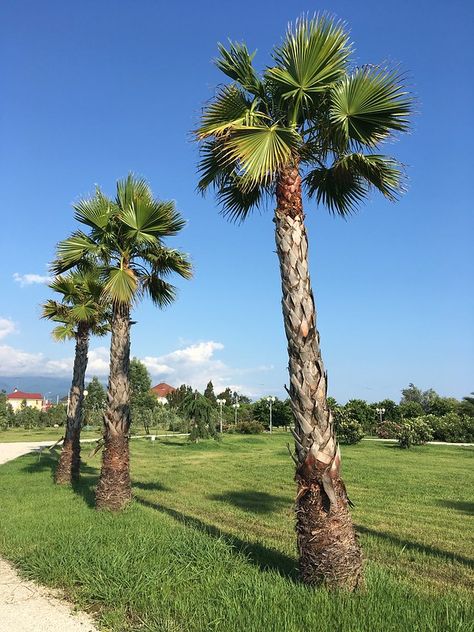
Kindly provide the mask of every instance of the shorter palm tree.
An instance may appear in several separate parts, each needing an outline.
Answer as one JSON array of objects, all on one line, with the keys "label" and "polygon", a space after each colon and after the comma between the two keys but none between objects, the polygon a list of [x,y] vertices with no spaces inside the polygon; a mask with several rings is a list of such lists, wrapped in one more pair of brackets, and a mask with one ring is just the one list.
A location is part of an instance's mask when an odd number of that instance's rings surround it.
[{"label": "shorter palm tree", "polygon": [[61,301],[49,300],[42,305],[42,317],[57,323],[52,332],[53,338],[58,341],[74,339],[76,343],[72,382],[68,400],[66,430],[61,454],[56,470],[55,481],[60,484],[67,484],[78,478],[80,471],[80,435],[82,419],[82,409],[84,394],[84,383],[88,360],[88,350],[90,334],[103,336],[109,329],[110,311],[102,302],[103,287],[97,269],[90,269],[86,271],[75,271],[63,276],[58,276],[48,285],[52,290],[61,295]]},{"label": "shorter palm tree", "polygon": [[96,493],[96,508],[120,509],[131,500],[131,488],[129,463],[130,393],[129,377],[131,309],[145,294],[159,307],[165,307],[175,300],[175,288],[166,279],[173,272],[187,279],[193,275],[187,255],[164,246],[163,239],[176,234],[184,227],[184,221],[172,202],[165,202],[155,199],[147,183],[131,175],[118,183],[115,199],[109,199],[98,189],[92,198],[81,200],[74,206],[77,220],[90,229],[87,234],[79,230],[58,245],[57,258],[54,267],[55,273],[62,273],[92,258],[101,266],[104,283],[103,298],[112,305],[110,363],[107,404],[104,420],[104,447],[101,473]]}]

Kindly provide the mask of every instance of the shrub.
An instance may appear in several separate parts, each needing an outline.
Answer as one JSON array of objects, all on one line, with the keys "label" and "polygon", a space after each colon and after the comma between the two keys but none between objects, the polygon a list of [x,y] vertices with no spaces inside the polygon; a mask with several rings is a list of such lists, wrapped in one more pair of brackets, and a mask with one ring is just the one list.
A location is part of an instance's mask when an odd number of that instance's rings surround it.
[{"label": "shrub", "polygon": [[450,442],[474,442],[474,418],[459,415],[455,412],[451,412],[439,417],[432,415],[427,415],[424,418],[431,428],[434,440]]},{"label": "shrub", "polygon": [[422,445],[431,440],[433,437],[432,431],[430,427],[423,417],[417,417],[412,419],[403,421],[400,424],[400,428],[397,437],[400,448],[409,448],[413,445]]},{"label": "shrub", "polygon": [[364,431],[361,423],[356,419],[346,410],[339,407],[333,410],[333,416],[334,414],[336,435],[339,442],[343,444],[354,444],[359,442],[364,436]]},{"label": "shrub", "polygon": [[377,424],[376,429],[376,434],[378,438],[385,439],[396,439],[401,429],[401,422],[395,422],[390,420],[386,420],[381,423]]},{"label": "shrub", "polygon": [[264,430],[264,426],[260,423],[256,421],[243,421],[229,427],[228,431],[232,433],[233,432],[244,434],[261,434]]}]

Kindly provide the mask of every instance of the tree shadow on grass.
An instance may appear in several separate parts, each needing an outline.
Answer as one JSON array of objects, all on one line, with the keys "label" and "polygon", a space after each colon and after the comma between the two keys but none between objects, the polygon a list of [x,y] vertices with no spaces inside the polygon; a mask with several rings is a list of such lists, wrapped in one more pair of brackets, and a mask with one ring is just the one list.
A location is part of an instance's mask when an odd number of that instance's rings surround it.
[{"label": "tree shadow on grass", "polygon": [[435,547],[399,538],[391,534],[372,529],[359,525],[355,525],[357,532],[363,534],[373,536],[390,542],[402,548],[402,550],[410,551],[414,551],[447,561],[453,561],[464,565],[470,568],[474,568],[474,559],[465,557],[457,554],[442,550]]},{"label": "tree shadow on grass", "polygon": [[164,485],[159,482],[149,482],[134,481],[132,484],[132,488],[137,488],[142,490],[151,491],[163,491],[167,492],[172,491],[170,488]]},{"label": "tree shadow on grass", "polygon": [[247,512],[266,514],[276,511],[282,507],[287,507],[289,504],[287,497],[273,495],[268,493],[251,490],[242,490],[240,491],[230,491],[219,494],[208,495],[207,499],[223,502],[227,504],[231,504],[238,508]]},{"label": "tree shadow on grass", "polygon": [[250,542],[228,533],[222,531],[215,526],[206,523],[195,517],[189,516],[169,507],[137,497],[134,499],[142,505],[168,515],[177,521],[196,530],[206,533],[212,537],[224,540],[238,551],[246,556],[249,561],[263,571],[272,570],[291,581],[296,583],[298,579],[298,574],[296,566],[296,560],[274,549],[270,548],[258,543]]},{"label": "tree shadow on grass", "polygon": [[454,501],[441,499],[437,501],[439,505],[452,509],[458,510],[459,512],[468,514],[469,515],[474,515],[474,503],[465,501]]}]

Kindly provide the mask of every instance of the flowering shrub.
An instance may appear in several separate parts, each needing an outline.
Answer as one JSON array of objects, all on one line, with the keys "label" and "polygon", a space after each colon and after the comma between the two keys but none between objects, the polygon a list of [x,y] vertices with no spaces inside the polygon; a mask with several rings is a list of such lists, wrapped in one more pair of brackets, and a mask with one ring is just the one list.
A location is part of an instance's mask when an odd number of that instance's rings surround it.
[{"label": "flowering shrub", "polygon": [[423,417],[433,430],[433,438],[438,441],[457,442],[474,442],[474,418],[460,415],[454,412],[450,412],[440,417],[429,415]]},{"label": "flowering shrub", "polygon": [[338,407],[333,409],[333,413],[335,422],[335,427],[337,439],[341,444],[354,444],[359,442],[364,436],[364,431],[361,423],[360,423],[346,410]]},{"label": "flowering shrub", "polygon": [[423,445],[428,441],[432,440],[433,436],[432,431],[430,427],[423,417],[417,417],[412,419],[402,421],[400,424],[400,429],[396,437],[401,448],[409,448],[413,445]]},{"label": "flowering shrub", "polygon": [[384,439],[396,439],[401,430],[401,423],[388,420],[378,424],[376,428],[376,433],[377,437]]}]

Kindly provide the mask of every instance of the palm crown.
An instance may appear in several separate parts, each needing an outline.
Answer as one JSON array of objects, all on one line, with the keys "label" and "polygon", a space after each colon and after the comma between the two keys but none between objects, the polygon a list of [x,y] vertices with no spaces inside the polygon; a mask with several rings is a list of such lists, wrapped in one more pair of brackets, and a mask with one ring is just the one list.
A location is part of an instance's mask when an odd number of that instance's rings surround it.
[{"label": "palm crown", "polygon": [[196,135],[201,144],[200,177],[199,188],[204,192],[211,184],[215,188],[224,213],[235,219],[244,219],[251,209],[259,206],[267,194],[273,194],[278,171],[291,164],[303,169],[307,194],[328,207],[331,212],[345,215],[352,212],[373,186],[390,199],[395,199],[402,186],[402,168],[394,159],[375,153],[380,143],[390,138],[394,133],[407,131],[411,100],[397,73],[380,67],[369,66],[351,69],[349,65],[352,48],[343,25],[323,15],[310,20],[303,18],[290,27],[282,44],[272,52],[274,64],[259,75],[253,67],[253,57],[244,44],[231,43],[227,49],[220,44],[216,66],[233,81],[220,88],[214,100],[205,108]]},{"label": "palm crown", "polygon": [[103,285],[99,278],[97,268],[85,271],[73,271],[65,275],[58,276],[48,285],[52,290],[62,296],[61,301],[50,299],[42,305],[42,317],[58,323],[51,333],[56,340],[63,340],[73,338],[78,332],[78,328],[81,326],[92,334],[102,336],[109,332],[110,311],[102,300]]},{"label": "palm crown", "polygon": [[88,234],[81,230],[74,232],[71,237],[59,243],[53,270],[58,274],[75,266],[84,266],[87,270],[88,261],[93,260],[100,264],[104,283],[103,297],[115,304],[131,304],[147,293],[156,304],[163,307],[175,299],[175,287],[165,280],[172,271],[187,279],[191,277],[191,265],[186,255],[176,250],[165,247],[163,238],[174,235],[181,230],[185,223],[172,202],[165,202],[154,199],[148,184],[143,180],[130,175],[125,179],[118,182],[115,199],[109,199],[98,189],[93,197],[80,200],[74,207],[76,220],[89,228]]}]

